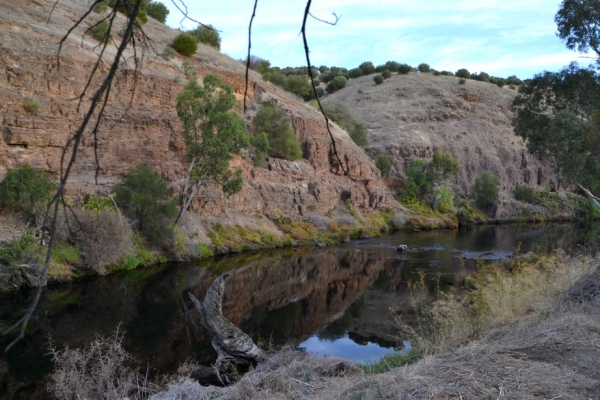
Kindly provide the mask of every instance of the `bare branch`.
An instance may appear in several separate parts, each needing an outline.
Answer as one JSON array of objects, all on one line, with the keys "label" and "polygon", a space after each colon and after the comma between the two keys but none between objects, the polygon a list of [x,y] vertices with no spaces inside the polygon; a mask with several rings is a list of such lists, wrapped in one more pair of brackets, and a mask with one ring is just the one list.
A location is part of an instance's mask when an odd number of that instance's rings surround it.
[{"label": "bare branch", "polygon": [[308,71],[314,95],[317,101],[320,110],[325,119],[327,130],[331,140],[333,149],[335,156],[343,171],[346,176],[355,181],[355,179],[349,175],[349,171],[344,165],[338,154],[335,140],[331,131],[328,118],[323,108],[315,87],[313,74],[312,71],[309,53],[309,49],[306,36],[306,25],[307,19],[310,13],[311,0],[307,0],[307,4],[305,9],[301,32],[303,39],[304,46],[307,63]]},{"label": "bare branch", "polygon": [[245,114],[247,109],[246,102],[248,89],[249,77],[250,62],[251,52],[251,32],[253,20],[255,16],[258,0],[255,0],[253,11],[249,24],[248,33],[248,51],[246,64],[245,79],[244,105],[244,112]]},{"label": "bare branch", "polygon": [[314,19],[321,22],[331,25],[336,25],[339,20],[340,18],[341,20],[342,15],[340,15],[339,18],[335,12],[332,13],[333,17],[334,15],[335,20],[334,22],[330,22],[316,17],[311,13],[309,11],[309,15]]}]

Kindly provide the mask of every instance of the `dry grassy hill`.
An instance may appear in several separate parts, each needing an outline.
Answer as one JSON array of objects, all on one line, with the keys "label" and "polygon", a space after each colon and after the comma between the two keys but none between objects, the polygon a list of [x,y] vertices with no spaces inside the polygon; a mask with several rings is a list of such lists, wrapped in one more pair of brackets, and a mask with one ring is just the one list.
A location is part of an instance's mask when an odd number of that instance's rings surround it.
[{"label": "dry grassy hill", "polygon": [[389,182],[398,192],[403,192],[405,177],[404,171],[417,158],[431,159],[435,149],[449,152],[460,161],[461,169],[459,176],[451,182],[452,189],[460,196],[470,192],[476,179],[486,170],[500,177],[501,192],[497,209],[493,211],[496,217],[508,217],[516,215],[521,211],[521,204],[514,200],[514,188],[519,185],[558,189],[558,177],[552,165],[546,162],[541,162],[529,154],[522,139],[514,134],[511,124],[512,116],[511,103],[517,92],[506,87],[500,88],[489,83],[467,80],[466,85],[459,85],[459,78],[450,76],[435,76],[429,73],[411,73],[407,75],[395,75],[376,86],[371,75],[349,80],[345,88],[327,97],[348,103],[359,121],[368,128],[369,142],[369,154],[374,158],[381,153],[388,154],[393,165],[392,178]]}]

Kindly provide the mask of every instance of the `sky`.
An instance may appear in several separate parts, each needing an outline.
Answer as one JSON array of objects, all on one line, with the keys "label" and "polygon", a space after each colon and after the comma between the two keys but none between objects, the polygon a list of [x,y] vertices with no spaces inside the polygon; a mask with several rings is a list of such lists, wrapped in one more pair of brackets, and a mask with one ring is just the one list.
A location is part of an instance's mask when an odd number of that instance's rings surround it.
[{"label": "sky", "polygon": [[[466,67],[471,72],[486,72],[493,76],[507,77],[513,75],[525,80],[544,70],[557,71],[574,60],[586,65],[590,62],[580,54],[568,49],[556,35],[555,15],[559,7],[560,0],[314,0],[311,4],[311,14],[318,18],[332,21],[334,13],[341,17],[334,27],[310,18],[307,25],[307,36],[310,52],[311,64],[353,68],[367,60],[379,65],[391,60],[415,66],[427,62],[433,69],[453,71]],[[252,29],[252,54],[270,61],[273,66],[282,67],[307,65],[300,31],[307,0],[259,0]],[[205,24],[211,24],[220,31],[222,40],[221,51],[235,59],[245,59],[248,45],[248,26],[254,4],[253,0],[223,0],[211,1],[184,0],[190,17]],[[161,0],[171,10],[166,23],[173,28],[193,29],[198,25],[190,21],[180,22],[183,16],[171,2],[183,0]]]}]

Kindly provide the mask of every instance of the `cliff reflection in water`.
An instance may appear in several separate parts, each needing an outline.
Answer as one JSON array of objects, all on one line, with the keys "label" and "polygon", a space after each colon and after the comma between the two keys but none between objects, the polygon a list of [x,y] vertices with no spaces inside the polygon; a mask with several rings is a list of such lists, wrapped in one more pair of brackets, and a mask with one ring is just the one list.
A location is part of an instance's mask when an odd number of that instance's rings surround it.
[{"label": "cliff reflection in water", "polygon": [[[180,264],[142,269],[45,288],[41,302],[28,326],[25,339],[7,354],[0,352],[0,398],[28,399],[45,398],[43,378],[52,368],[48,356],[47,336],[51,336],[55,346],[82,346],[97,334],[110,335],[119,327],[125,331],[125,345],[137,361],[137,366],[150,366],[159,373],[174,372],[185,360],[194,359],[208,365],[215,357],[207,332],[189,338],[184,321],[182,303],[191,308],[188,291],[201,299],[215,278],[227,270],[233,275],[228,279],[223,307],[225,315],[257,341],[296,345],[313,337],[326,342],[342,339],[361,345],[373,343],[386,348],[397,344],[390,308],[409,321],[413,315],[406,281],[424,278],[432,291],[454,284],[455,275],[461,268],[474,269],[478,259],[506,259],[520,246],[521,253],[550,251],[554,248],[574,248],[596,234],[594,227],[576,228],[571,225],[554,225],[539,227],[511,225],[482,227],[467,231],[442,231],[398,234],[385,237],[358,241],[328,248],[303,247],[298,251],[287,249],[238,255],[198,264]],[[0,293],[0,329],[4,329],[18,319],[31,300],[31,292]],[[395,248],[400,242],[410,247],[406,253],[398,253]],[[0,337],[0,346],[4,347],[13,337]]]}]

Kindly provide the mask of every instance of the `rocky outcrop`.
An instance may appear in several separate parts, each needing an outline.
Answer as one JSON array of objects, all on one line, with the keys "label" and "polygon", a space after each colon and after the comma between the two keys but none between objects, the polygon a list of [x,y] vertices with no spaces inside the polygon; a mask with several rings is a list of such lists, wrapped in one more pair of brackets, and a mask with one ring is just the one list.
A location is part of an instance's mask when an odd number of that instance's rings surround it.
[{"label": "rocky outcrop", "polygon": [[349,80],[347,87],[329,96],[349,104],[360,122],[368,128],[370,145],[369,154],[374,158],[381,153],[388,154],[393,165],[392,176],[387,182],[398,194],[403,192],[406,177],[404,171],[416,158],[431,160],[434,151],[439,150],[452,153],[461,163],[460,175],[449,184],[458,196],[466,195],[472,190],[475,180],[486,170],[500,177],[501,191],[496,209],[490,212],[495,218],[507,218],[520,214],[522,205],[514,200],[514,189],[520,185],[559,189],[559,180],[553,163],[540,161],[528,153],[522,139],[514,134],[511,124],[513,113],[510,105],[517,92],[507,87],[501,88],[488,83],[467,80],[466,85],[459,85],[457,77],[413,73],[406,75],[394,75],[380,85],[375,85],[371,75]]},{"label": "rocky outcrop", "polygon": [[[76,29],[66,42],[61,53],[57,55],[57,44],[75,20],[81,16],[88,5],[85,1],[72,0],[56,3],[49,0],[33,1],[13,0],[0,5],[0,108],[0,178],[17,163],[27,162],[56,176],[60,170],[62,147],[80,124],[90,102],[89,96],[78,98],[99,54],[98,43],[88,36],[82,38],[83,28]],[[332,154],[332,145],[322,116],[315,110],[251,72],[249,86],[249,111],[243,116],[249,123],[262,102],[268,99],[274,101],[290,115],[296,136],[302,145],[303,159],[293,162],[270,158],[264,166],[257,166],[247,159],[239,159],[234,162],[244,170],[245,183],[241,192],[228,199],[218,190],[201,193],[191,207],[191,212],[204,217],[218,218],[226,213],[269,214],[274,210],[293,219],[312,214],[323,214],[338,206],[343,207],[345,198],[350,198],[355,208],[367,213],[384,208],[398,208],[397,203],[381,179],[379,171],[364,152],[356,146],[343,130],[332,126],[340,158],[347,164],[351,177],[345,176]],[[140,164],[149,165],[170,181],[176,192],[182,185],[187,169],[184,157],[185,147],[179,134],[180,126],[175,110],[176,97],[183,87],[184,78],[182,64],[184,57],[178,55],[169,62],[158,56],[171,42],[178,32],[151,19],[143,28],[153,42],[153,48],[145,50],[142,71],[136,75],[133,66],[133,53],[129,51],[116,77],[98,136],[86,135],[68,186],[68,194],[76,196],[92,192],[104,192],[122,177],[130,167]],[[201,45],[196,55],[190,59],[198,71],[199,78],[208,73],[216,73],[233,86],[240,101],[245,89],[245,66],[207,46]],[[99,64],[99,77],[105,74],[115,50],[112,46]],[[101,79],[93,79],[91,89],[98,87]],[[89,26],[96,16],[91,15],[83,26]],[[116,41],[121,40],[116,31],[112,34]],[[99,171],[97,183],[95,179],[97,167]]]}]

